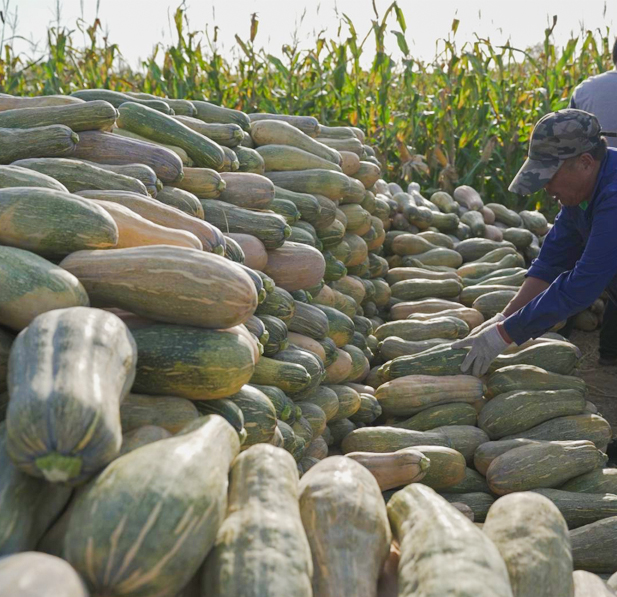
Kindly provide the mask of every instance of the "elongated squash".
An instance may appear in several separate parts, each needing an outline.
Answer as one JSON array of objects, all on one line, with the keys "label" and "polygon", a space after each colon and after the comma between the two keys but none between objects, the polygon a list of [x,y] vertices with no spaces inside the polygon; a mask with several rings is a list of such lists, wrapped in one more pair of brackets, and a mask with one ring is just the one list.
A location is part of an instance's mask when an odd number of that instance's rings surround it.
[{"label": "elongated squash", "polygon": [[563,416],[582,414],[585,409],[585,396],[576,390],[554,390],[533,391],[513,391],[496,396],[485,405],[479,415],[478,422],[479,427],[485,431],[492,440],[507,436],[514,436],[521,431],[525,431],[548,420]]},{"label": "elongated squash", "polygon": [[0,112],[0,128],[20,128],[18,129],[41,127],[52,125],[64,125],[76,132],[88,130],[110,128],[114,123],[118,114],[117,110],[108,102],[100,100],[78,104],[70,104],[63,106],[53,106],[12,109]]},{"label": "elongated squash", "polygon": [[0,422],[0,557],[23,551],[34,550],[38,542],[63,509],[69,500],[72,492],[71,488],[61,485],[48,483],[42,479],[23,473],[14,466],[9,457],[6,446],[7,440],[6,422]]},{"label": "elongated squash", "polygon": [[492,373],[486,382],[487,388],[486,397],[491,398],[497,395],[520,390],[575,390],[584,396],[587,391],[585,381],[578,377],[553,373],[534,365],[510,365],[501,368]]},{"label": "elongated squash", "polygon": [[552,502],[543,496],[529,492],[507,495],[496,501],[490,508],[482,530],[495,545],[504,559],[514,594],[521,597],[533,597],[540,595],[559,597],[574,596],[574,586],[572,577],[573,561],[566,522],[559,511]]},{"label": "elongated squash", "polygon": [[[394,535],[400,546],[401,554],[398,571],[400,597],[410,597],[414,595],[461,595],[465,593],[479,597],[512,597],[507,569],[495,545],[472,523],[433,490],[420,484],[412,484],[395,494],[388,503],[388,515]],[[456,570],[456,574],[446,574],[446,570]]]},{"label": "elongated squash", "polygon": [[175,119],[197,132],[209,138],[220,145],[229,148],[238,146],[243,139],[244,135],[242,128],[239,125],[231,123],[208,123],[196,118],[197,112],[195,108],[195,114],[179,115],[176,110]]},{"label": "elongated squash", "polygon": [[128,102],[120,106],[117,123],[119,127],[136,133],[160,142],[176,145],[184,149],[198,166],[218,170],[223,166],[224,156],[223,150],[214,142],[167,115],[161,113],[146,106],[133,102]]},{"label": "elongated squash", "polygon": [[159,98],[153,99],[152,98],[144,99],[138,98],[121,92],[105,89],[82,89],[72,92],[72,97],[78,98],[88,102],[104,100],[118,108],[123,104],[127,102],[132,102],[147,106],[151,109],[159,111],[165,114],[172,114],[173,112],[168,103]]},{"label": "elongated squash", "polygon": [[112,248],[119,242],[119,230],[112,217],[100,207],[88,201],[64,192],[50,189],[24,187],[0,189],[0,243],[28,250],[49,258],[56,259],[64,257],[70,253],[85,249]]},{"label": "elongated squash", "polygon": [[0,165],[0,188],[19,187],[37,187],[50,189],[60,191],[67,193],[68,191],[65,186],[53,178],[44,174],[22,167],[11,165]]},{"label": "elongated squash", "polygon": [[389,553],[391,535],[384,502],[377,483],[372,474],[360,464],[349,458],[338,456],[322,460],[301,478],[300,485],[300,512],[313,557],[313,596],[318,597],[332,597],[343,594],[371,597],[377,597],[377,582],[381,568]]},{"label": "elongated squash", "polygon": [[[227,502],[228,472],[232,461],[239,451],[238,437],[232,426],[216,414],[197,420],[176,436],[144,446],[116,460],[94,482],[76,503],[69,522],[65,543],[65,557],[83,576],[91,591],[98,593],[122,594],[141,597],[163,594],[175,595],[192,577],[215,542],[217,531],[224,518]],[[146,536],[156,537],[156,541],[143,541]]]},{"label": "elongated squash", "polygon": [[533,491],[546,497],[554,503],[563,515],[570,530],[604,519],[617,516],[617,496],[609,493],[584,494],[558,489],[541,488]]},{"label": "elongated squash", "polygon": [[453,340],[463,337],[469,333],[469,327],[465,322],[457,318],[456,317],[437,317],[433,319],[425,321],[411,320],[403,320],[387,322],[377,328],[374,335],[378,340],[382,341],[391,336],[395,336],[408,341],[419,341],[437,338],[441,338]]},{"label": "elongated squash", "polygon": [[550,372],[562,375],[570,375],[577,363],[581,353],[577,347],[569,342],[565,341],[552,340],[548,342],[538,343],[522,349],[510,354],[504,354],[497,357],[493,362],[489,370],[490,373],[509,365],[534,365],[542,368]]},{"label": "elongated squash", "polygon": [[67,156],[73,153],[79,139],[78,135],[69,128],[63,125],[50,125],[50,126],[22,129],[0,129],[0,135],[2,139],[2,144],[0,148],[0,164],[9,164],[25,158],[38,158]]},{"label": "elongated squash", "polygon": [[440,404],[426,409],[416,414],[411,417],[392,424],[392,426],[407,429],[419,431],[427,431],[448,425],[475,425],[477,420],[477,411],[471,404],[463,402],[451,402],[453,403]]},{"label": "elongated squash", "polygon": [[185,399],[171,396],[160,396],[156,397],[136,394],[128,394],[121,404],[120,411],[122,430],[124,434],[145,425],[154,425],[165,429],[172,433],[176,433],[199,416],[198,410],[193,403]]},{"label": "elongated squash", "polygon": [[434,377],[430,375],[411,375],[387,382],[377,389],[375,396],[380,403],[383,413],[398,416],[410,416],[434,405],[456,402],[463,402],[472,403],[481,398],[483,390],[482,382],[473,376],[463,375]]},{"label": "elongated squash", "polygon": [[612,574],[617,571],[616,557],[617,553],[616,536],[617,517],[610,517],[575,529],[570,532],[570,539],[572,546],[572,555],[575,569],[598,573]]},{"label": "elongated squash", "polygon": [[[76,276],[89,291],[93,305],[104,307],[116,306],[155,320],[181,324],[198,325],[211,328],[228,328],[244,322],[251,316],[257,305],[257,294],[253,283],[246,273],[232,263],[216,255],[188,249],[165,246],[152,246],[106,251],[80,252],[72,254],[62,262],[62,267]],[[214,284],[221,285],[215,296],[212,291]],[[174,310],[169,309],[170,300],[174,305]]]},{"label": "elongated squash", "polygon": [[88,199],[116,203],[129,209],[144,218],[158,225],[177,230],[182,230],[194,234],[200,241],[205,251],[214,252],[215,248],[221,245],[221,233],[208,223],[189,216],[177,209],[169,207],[154,199],[145,197],[138,194],[125,191],[79,191],[79,195]]},{"label": "elongated squash", "polygon": [[79,134],[79,140],[71,157],[82,160],[87,160],[103,164],[114,164],[118,165],[140,163],[149,166],[163,183],[171,183],[182,178],[183,174],[183,164],[181,158],[172,151],[159,145],[122,136],[108,132],[96,131],[84,131]]},{"label": "elongated squash", "polygon": [[277,285],[289,291],[293,291],[314,286],[322,279],[325,271],[325,262],[320,252],[309,246],[287,241],[279,248],[269,251],[264,272],[271,277]]},{"label": "elongated squash", "polygon": [[345,456],[360,463],[371,472],[377,481],[382,492],[394,488],[421,481],[429,470],[430,462],[428,458],[414,448],[406,448],[390,453],[350,452]]},{"label": "elongated squash", "polygon": [[240,390],[251,378],[259,355],[256,341],[246,329],[240,326],[223,330],[211,330],[187,326],[158,324],[132,331],[138,350],[138,366],[133,392],[151,395],[171,395],[196,400],[206,400],[227,397]]},{"label": "elongated squash", "polygon": [[475,452],[479,446],[487,442],[489,439],[486,433],[482,430],[472,425],[448,425],[430,430],[434,433],[439,433],[446,437],[450,441],[451,447],[463,455],[468,465],[473,466]]},{"label": "elongated squash", "polygon": [[254,372],[250,379],[252,384],[265,385],[272,385],[281,389],[289,396],[300,393],[309,388],[312,379],[304,366],[294,363],[279,361],[265,357],[261,357],[255,368]]},{"label": "elongated squash", "polygon": [[19,108],[32,107],[42,107],[84,103],[84,101],[76,97],[61,95],[51,95],[32,97],[28,97],[16,96],[8,94],[0,94],[0,111]]},{"label": "elongated squash", "polygon": [[[298,503],[298,472],[293,458],[281,449],[264,444],[251,447],[236,459],[231,470],[229,494],[228,513],[219,530],[213,548],[206,561],[201,583],[204,593],[217,597],[242,595],[248,597],[297,595],[311,597],[313,593],[311,585],[313,566],[309,544],[301,521]],[[252,540],[257,534],[264,538],[257,543]],[[282,577],[279,571],[284,569],[290,573]]]},{"label": "elongated squash", "polygon": [[[204,213],[202,205],[195,195],[178,188],[169,186],[165,186],[157,192],[156,200],[169,206],[174,207],[189,215],[202,220],[204,219]],[[221,233],[219,244],[224,246],[224,240]]]},{"label": "elongated squash", "polygon": [[[430,445],[450,447],[450,440],[441,433],[422,432],[407,430],[384,426],[377,427],[366,427],[355,429],[344,438],[341,448],[344,454],[351,452],[374,452],[378,453],[393,452],[410,447]],[[463,462],[463,475],[465,466]],[[460,482],[460,478],[454,482]]]},{"label": "elongated squash", "polygon": [[135,178],[107,171],[95,165],[74,159],[60,158],[29,158],[16,161],[14,165],[34,170],[50,176],[58,180],[71,192],[86,190],[125,190],[148,196],[147,190],[144,184]]},{"label": "elongated squash", "polygon": [[585,493],[612,493],[617,495],[617,469],[613,468],[599,468],[568,481],[559,488],[568,491],[573,491]]},{"label": "elongated squash", "polygon": [[504,453],[493,460],[487,470],[487,481],[492,492],[499,495],[539,488],[553,488],[558,487],[568,480],[597,468],[602,468],[608,458],[594,446],[592,442],[582,440],[567,442],[550,442],[534,443],[515,448]]},{"label": "elongated squash", "polygon": [[119,409],[134,380],[137,351],[128,329],[118,317],[105,311],[81,307],[50,311],[36,318],[14,342],[9,361],[8,387],[11,398],[7,412],[7,449],[12,460],[19,469],[31,475],[44,478],[52,482],[80,483],[118,456],[121,440]]},{"label": "elongated squash", "polygon": [[[518,432],[515,437],[547,441],[564,441],[587,440],[594,442],[599,449],[605,450],[612,437],[611,425],[601,416],[590,413],[583,414],[558,417],[535,426],[527,430]],[[513,436],[506,436],[501,439],[513,439]]]},{"label": "elongated squash", "polygon": [[239,391],[226,399],[239,407],[243,415],[244,425],[246,436],[242,444],[242,450],[245,450],[251,446],[260,443],[267,443],[272,440],[276,429],[276,410],[272,402],[267,395],[262,392],[254,386],[245,385]]}]

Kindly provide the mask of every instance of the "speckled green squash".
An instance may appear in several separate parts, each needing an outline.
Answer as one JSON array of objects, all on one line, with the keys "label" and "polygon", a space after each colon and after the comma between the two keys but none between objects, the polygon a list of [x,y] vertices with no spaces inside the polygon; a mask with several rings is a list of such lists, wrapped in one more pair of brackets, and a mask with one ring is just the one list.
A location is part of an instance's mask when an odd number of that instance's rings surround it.
[{"label": "speckled green squash", "polygon": [[515,595],[523,597],[533,597],[539,595],[573,597],[574,589],[572,576],[573,564],[566,522],[557,508],[546,497],[530,492],[522,492],[502,497],[490,508],[483,527],[483,531],[498,549],[507,567],[511,585]]},{"label": "speckled green squash", "polygon": [[473,595],[477,597],[512,597],[507,569],[496,547],[475,525],[430,488],[419,483],[409,485],[390,498],[387,509],[394,536],[400,546],[401,555],[398,567],[399,595],[405,597],[416,595]]},{"label": "speckled green squash", "polygon": [[260,443],[267,443],[271,441],[276,429],[276,411],[271,401],[268,396],[253,386],[245,385],[241,390],[227,399],[238,406],[242,412],[244,420],[244,426],[247,436],[242,445],[242,449],[245,450],[251,446]]},{"label": "speckled green squash", "polygon": [[585,408],[585,396],[578,391],[565,389],[555,391],[551,390],[539,391],[513,391],[498,395],[488,402],[482,409],[478,418],[478,426],[488,434],[492,441],[507,436],[515,436],[519,432],[524,431],[551,419],[561,416],[582,414]]},{"label": "speckled green squash", "polygon": [[0,592],[8,597],[26,597],[30,596],[45,597],[89,597],[88,593],[83,582],[75,570],[67,563],[58,557],[31,551],[13,555],[0,561]]},{"label": "speckled green squash", "polygon": [[35,187],[46,188],[64,192],[68,192],[65,186],[53,178],[44,174],[22,167],[11,165],[0,165],[0,188],[21,187]]},{"label": "speckled green squash", "polygon": [[281,389],[288,395],[297,394],[307,389],[311,383],[311,377],[304,366],[298,364],[279,361],[265,357],[261,357],[256,365],[254,372],[250,380],[251,384],[266,385],[272,385]]},{"label": "speckled green squash", "polygon": [[573,529],[607,518],[617,516],[617,495],[606,493],[583,494],[576,492],[566,491],[559,489],[551,489],[535,489],[533,491],[546,497],[552,501],[558,508],[566,520],[569,529]]},{"label": "speckled green squash", "polygon": [[76,502],[69,524],[65,541],[65,558],[80,573],[93,593],[146,597],[177,594],[196,572],[213,544],[227,506],[228,472],[232,461],[239,452],[238,434],[222,417],[212,415],[197,420],[176,436],[144,446],[114,461]]},{"label": "speckled green squash", "polygon": [[456,502],[465,504],[471,509],[474,515],[474,522],[484,522],[487,514],[491,506],[495,501],[495,498],[490,494],[481,492],[463,493],[449,493],[447,489],[445,492],[440,492],[440,495],[450,503]]},{"label": "speckled green squash", "polygon": [[230,479],[228,513],[218,532],[214,546],[206,561],[202,578],[202,592],[213,597],[288,597],[312,597],[313,567],[310,548],[300,516],[298,501],[298,472],[293,457],[282,449],[261,443],[250,448],[236,459],[231,470]]},{"label": "speckled green squash", "polygon": [[383,564],[389,553],[391,534],[383,499],[377,482],[371,473],[360,464],[349,458],[334,456],[317,463],[300,480],[300,510],[313,558],[313,596],[318,597],[333,597],[339,595],[354,595],[368,597],[377,597],[377,581]]},{"label": "speckled green squash", "polygon": [[200,415],[194,403],[186,399],[170,396],[151,396],[136,394],[130,394],[123,400],[120,411],[122,430],[124,434],[145,425],[152,425],[161,427],[175,434]]},{"label": "speckled green squash", "polygon": [[121,446],[120,405],[131,386],[135,375],[136,347],[127,327],[117,316],[105,311],[81,307],[51,311],[39,316],[16,339],[11,350],[8,381],[10,400],[7,412],[7,449],[14,464],[23,472],[53,482],[81,483],[116,457]]},{"label": "speckled green squash", "polygon": [[444,404],[439,404],[433,407],[428,408],[409,418],[392,424],[395,427],[420,431],[427,431],[439,427],[449,425],[475,425],[477,420],[477,411],[471,404],[465,403],[448,403]]},{"label": "speckled green squash", "polygon": [[18,248],[0,246],[0,324],[18,332],[28,325],[37,315],[53,309],[77,306],[89,306],[89,300],[85,290],[77,278],[68,272],[43,258],[32,253]]},{"label": "speckled green squash", "polygon": [[69,128],[63,125],[51,125],[49,126],[24,129],[13,129],[5,128],[0,130],[3,142],[0,148],[0,164],[10,164],[18,160],[25,158],[51,157],[58,156],[67,156],[73,153],[79,140],[78,135]]},{"label": "speckled green squash", "polygon": [[277,419],[286,422],[291,425],[295,422],[296,418],[297,408],[293,401],[279,388],[272,386],[254,384],[250,384],[254,387],[266,395],[270,400],[275,408]]},{"label": "speckled green squash", "polygon": [[138,350],[138,364],[133,392],[154,395],[172,395],[197,400],[206,400],[227,397],[240,390],[252,377],[258,357],[257,341],[243,326],[222,330],[209,330],[195,327],[158,324],[132,331]]},{"label": "speckled green squash", "polygon": [[28,250],[47,258],[60,259],[73,252],[88,249],[105,249],[114,247],[118,243],[119,234],[117,226],[111,216],[102,208],[95,203],[65,192],[41,188],[0,188],[0,243]]},{"label": "speckled green squash", "polygon": [[53,484],[19,471],[12,463],[6,449],[6,424],[0,421],[0,557],[23,551],[34,550],[38,542],[69,501],[72,491],[69,487]]},{"label": "speckled green squash", "polygon": [[92,304],[99,307],[118,307],[155,320],[170,323],[201,326],[208,328],[228,328],[244,323],[253,313],[257,306],[257,290],[251,278],[242,268],[219,256],[201,251],[177,247],[153,245],[145,247],[135,247],[105,251],[78,252],[69,256],[61,262],[61,266],[76,276],[82,283],[89,294]]},{"label": "speckled green squash", "polygon": [[570,538],[575,569],[598,573],[611,574],[617,572],[617,517],[610,517],[575,529],[570,532]]}]

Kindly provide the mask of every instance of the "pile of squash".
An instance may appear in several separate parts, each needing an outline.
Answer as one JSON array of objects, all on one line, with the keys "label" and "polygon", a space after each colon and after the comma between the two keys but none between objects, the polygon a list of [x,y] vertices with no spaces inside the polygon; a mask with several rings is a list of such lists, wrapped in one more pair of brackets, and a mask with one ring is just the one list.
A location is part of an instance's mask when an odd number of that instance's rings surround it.
[{"label": "pile of squash", "polygon": [[69,96],[30,98],[0,96],[0,426],[0,557],[0,594],[13,595],[163,597],[299,595],[538,595],[542,586],[556,595],[614,594],[598,576],[616,573],[617,477],[605,462],[612,429],[586,398],[585,382],[574,376],[579,350],[555,332],[507,351],[483,380],[459,373],[466,352],[449,346],[505,306],[520,284],[550,225],[538,212],[515,212],[484,202],[470,186],[424,198],[413,183],[406,191],[384,181],[376,154],[357,127],[328,127],[309,117],[245,113],[207,103],[101,90],[80,90]]}]

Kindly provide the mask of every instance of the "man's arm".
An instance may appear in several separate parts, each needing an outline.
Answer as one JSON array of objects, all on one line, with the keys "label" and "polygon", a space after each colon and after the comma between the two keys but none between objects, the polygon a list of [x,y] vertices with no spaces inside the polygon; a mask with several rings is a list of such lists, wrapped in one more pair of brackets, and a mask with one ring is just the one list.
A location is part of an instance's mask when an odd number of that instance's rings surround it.
[{"label": "man's arm", "polygon": [[550,283],[539,278],[531,277],[527,277],[516,295],[505,308],[502,313],[506,318],[513,314],[528,304],[533,299],[549,287]]}]

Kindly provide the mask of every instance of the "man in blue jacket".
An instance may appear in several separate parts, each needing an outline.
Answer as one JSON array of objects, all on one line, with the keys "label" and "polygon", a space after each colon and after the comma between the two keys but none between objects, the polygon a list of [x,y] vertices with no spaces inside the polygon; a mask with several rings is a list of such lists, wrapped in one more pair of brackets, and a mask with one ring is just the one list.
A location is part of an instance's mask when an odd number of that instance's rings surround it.
[{"label": "man in blue jacket", "polygon": [[597,118],[591,114],[578,109],[565,109],[546,115],[535,126],[530,141],[528,158],[510,185],[509,190],[526,196],[543,188],[562,205],[553,227],[545,239],[539,255],[528,270],[525,282],[504,311],[486,322],[470,336],[453,344],[453,348],[471,347],[461,369],[477,376],[485,374],[492,361],[513,342],[519,344],[543,334],[556,324],[590,306],[606,288],[612,301],[617,301],[617,149],[608,148]]}]

